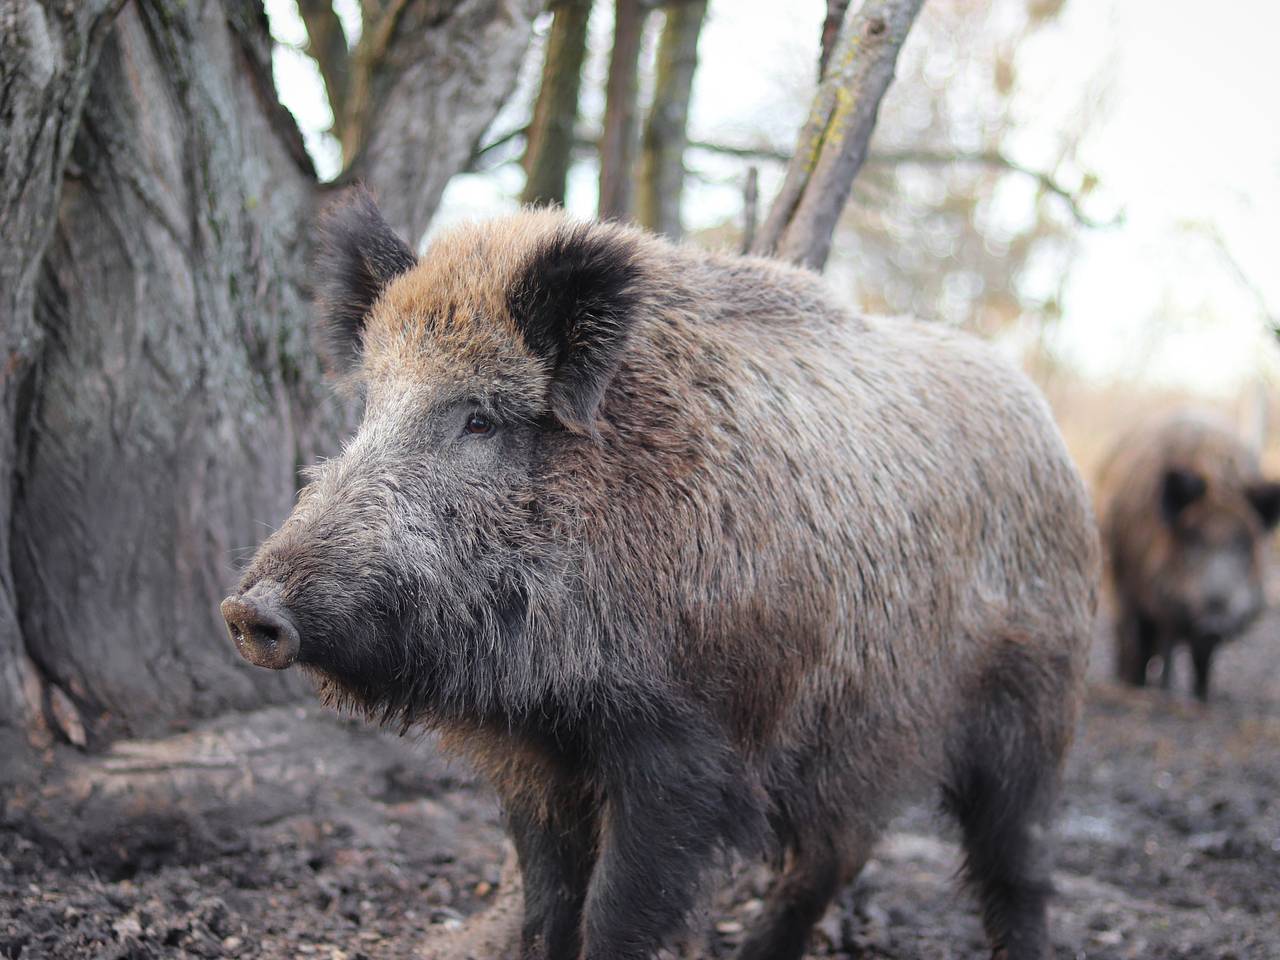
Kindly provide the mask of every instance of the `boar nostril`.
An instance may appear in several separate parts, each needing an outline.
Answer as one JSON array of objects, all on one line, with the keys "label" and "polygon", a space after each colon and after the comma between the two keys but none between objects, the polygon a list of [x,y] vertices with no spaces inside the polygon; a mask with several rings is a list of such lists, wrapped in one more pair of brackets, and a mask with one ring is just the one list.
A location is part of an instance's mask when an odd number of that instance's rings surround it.
[{"label": "boar nostril", "polygon": [[241,655],[254,664],[273,669],[282,669],[289,666],[297,659],[300,648],[300,638],[296,627],[287,609],[280,600],[280,588],[274,584],[259,584],[244,594],[227,598],[221,605],[221,612],[227,624],[229,634]]},{"label": "boar nostril", "polygon": [[1224,614],[1227,610],[1228,606],[1228,602],[1226,598],[1222,596],[1212,596],[1205,602],[1205,612],[1211,616],[1216,616]]}]

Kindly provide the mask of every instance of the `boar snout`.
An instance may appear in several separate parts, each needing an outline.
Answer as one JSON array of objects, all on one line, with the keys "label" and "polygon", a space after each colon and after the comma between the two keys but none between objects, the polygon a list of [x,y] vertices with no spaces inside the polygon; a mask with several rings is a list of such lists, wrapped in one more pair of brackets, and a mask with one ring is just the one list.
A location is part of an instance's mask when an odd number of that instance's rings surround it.
[{"label": "boar snout", "polygon": [[299,657],[300,639],[297,628],[280,598],[282,591],[280,585],[270,581],[264,581],[255,585],[245,593],[229,597],[222,602],[220,610],[227,624],[229,633],[239,652],[247,661],[259,666],[278,670],[288,668]]}]

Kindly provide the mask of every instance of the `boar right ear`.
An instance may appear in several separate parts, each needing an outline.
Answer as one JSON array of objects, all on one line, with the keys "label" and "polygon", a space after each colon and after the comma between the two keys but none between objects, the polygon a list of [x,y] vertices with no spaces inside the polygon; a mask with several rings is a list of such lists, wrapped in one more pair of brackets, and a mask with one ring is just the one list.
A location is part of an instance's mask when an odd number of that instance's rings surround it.
[{"label": "boar right ear", "polygon": [[1171,522],[1177,518],[1182,511],[1204,495],[1207,488],[1204,478],[1192,471],[1181,468],[1170,468],[1166,472],[1162,482],[1161,497],[1161,511],[1166,520]]},{"label": "boar right ear", "polygon": [[551,378],[548,397],[552,414],[568,431],[595,437],[597,410],[610,380],[617,370],[641,295],[642,273],[632,240],[606,227],[568,224],[541,245],[524,266],[509,292],[508,307],[527,348],[546,362]]},{"label": "boar right ear", "polygon": [[337,372],[347,372],[359,357],[364,326],[370,310],[390,282],[416,265],[417,258],[407,244],[398,237],[382,216],[370,194],[358,185],[327,210],[321,222],[321,242],[315,270],[322,340],[329,360]]},{"label": "boar right ear", "polygon": [[1265,528],[1269,530],[1274,529],[1280,521],[1280,482],[1264,481],[1251,485],[1246,492],[1247,497],[1261,519]]}]

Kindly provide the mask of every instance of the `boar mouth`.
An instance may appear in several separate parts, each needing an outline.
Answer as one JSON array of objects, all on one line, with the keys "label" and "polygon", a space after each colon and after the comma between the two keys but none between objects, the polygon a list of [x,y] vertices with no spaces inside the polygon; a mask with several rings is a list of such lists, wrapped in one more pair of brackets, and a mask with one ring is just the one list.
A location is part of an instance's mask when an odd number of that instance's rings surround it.
[{"label": "boar mouth", "polygon": [[281,590],[277,584],[263,582],[241,595],[229,597],[221,603],[221,612],[226,622],[229,634],[241,656],[256,666],[279,670],[291,666],[298,658],[300,650],[300,639],[298,630],[287,610],[280,600]]}]

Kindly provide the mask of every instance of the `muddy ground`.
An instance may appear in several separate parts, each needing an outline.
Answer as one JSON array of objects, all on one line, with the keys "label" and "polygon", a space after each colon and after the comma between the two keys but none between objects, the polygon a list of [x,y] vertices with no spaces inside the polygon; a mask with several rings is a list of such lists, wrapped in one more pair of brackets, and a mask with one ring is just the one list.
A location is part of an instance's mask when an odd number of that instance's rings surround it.
[{"label": "muddy ground", "polygon": [[[441,758],[430,741],[397,739],[309,707],[227,717],[187,734],[161,741],[120,743],[106,756],[83,758],[69,774],[38,791],[7,796],[0,839],[0,957],[82,957],[403,958],[436,956],[440,945],[474,933],[464,920],[502,900],[504,848],[495,801],[464,769]],[[1203,709],[1186,695],[1118,689],[1107,680],[1109,657],[1101,638],[1095,653],[1085,723],[1070,762],[1060,825],[1054,936],[1058,958],[1280,958],[1280,615],[1219,655],[1214,703]],[[829,913],[812,945],[811,957],[913,958],[986,957],[971,901],[951,882],[959,864],[953,833],[926,808],[899,817],[860,880]],[[701,925],[708,933],[702,956],[727,957],[759,903],[763,871],[744,865]]]}]

